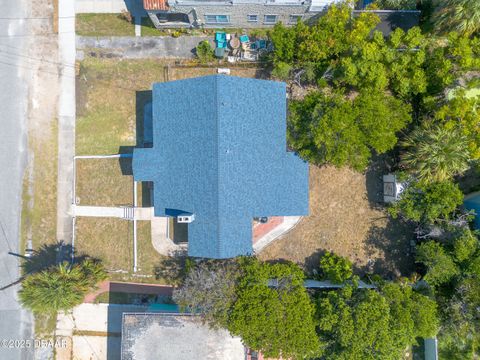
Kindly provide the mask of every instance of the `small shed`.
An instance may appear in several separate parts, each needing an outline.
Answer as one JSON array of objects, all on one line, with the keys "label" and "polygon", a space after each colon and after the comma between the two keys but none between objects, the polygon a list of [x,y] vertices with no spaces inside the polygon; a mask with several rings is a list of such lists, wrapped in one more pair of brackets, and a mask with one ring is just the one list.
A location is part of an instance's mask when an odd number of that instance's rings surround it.
[{"label": "small shed", "polygon": [[383,176],[383,185],[384,203],[390,203],[395,202],[399,197],[404,188],[404,185],[398,181],[396,174],[388,174]]}]

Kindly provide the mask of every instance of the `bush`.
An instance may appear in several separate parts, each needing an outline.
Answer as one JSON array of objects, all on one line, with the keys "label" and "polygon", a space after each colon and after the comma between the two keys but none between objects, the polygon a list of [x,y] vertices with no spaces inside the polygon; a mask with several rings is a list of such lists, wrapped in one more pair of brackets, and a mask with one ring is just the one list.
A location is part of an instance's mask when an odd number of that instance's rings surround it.
[{"label": "bush", "polygon": [[327,251],[324,256],[320,260],[320,267],[325,278],[335,283],[343,283],[352,276],[352,263],[347,259]]},{"label": "bush", "polygon": [[214,51],[210,44],[207,40],[203,40],[205,41],[200,42],[198,46],[196,48],[196,55],[199,60],[202,64],[208,63],[214,59]]},{"label": "bush", "polygon": [[476,236],[467,228],[454,240],[453,249],[453,253],[457,261],[460,262],[464,261],[470,258],[477,251],[478,247],[478,240]]},{"label": "bush", "polygon": [[380,9],[389,10],[415,10],[417,5],[417,0],[379,0],[375,1],[375,3]]},{"label": "bush", "polygon": [[278,79],[283,80],[288,80],[292,66],[288,64],[283,62],[278,62],[280,63],[275,64],[274,68],[272,71],[272,76]]},{"label": "bush", "polygon": [[455,276],[459,273],[458,269],[450,255],[446,253],[442,245],[434,241],[428,241],[418,246],[417,251],[416,261],[425,265],[427,269],[424,279],[431,285],[436,286],[443,284],[450,281]]},{"label": "bush", "polygon": [[454,212],[463,202],[463,195],[457,185],[449,181],[430,183],[427,184],[419,182],[409,185],[401,195],[401,198],[389,208],[389,213],[395,218],[402,215],[405,219],[425,224],[431,224],[439,221],[451,219]]}]

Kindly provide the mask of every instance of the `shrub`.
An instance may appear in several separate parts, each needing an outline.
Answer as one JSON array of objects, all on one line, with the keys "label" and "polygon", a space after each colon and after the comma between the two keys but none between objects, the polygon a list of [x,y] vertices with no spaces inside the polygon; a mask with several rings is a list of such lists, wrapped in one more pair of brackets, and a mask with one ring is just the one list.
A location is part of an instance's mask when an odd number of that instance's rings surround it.
[{"label": "shrub", "polygon": [[424,279],[431,285],[436,286],[446,283],[459,273],[458,269],[455,264],[452,257],[446,253],[442,245],[434,241],[428,241],[418,246],[417,251],[416,261],[425,265],[427,269]]},{"label": "shrub", "polygon": [[212,47],[208,41],[204,40],[204,41],[200,42],[196,48],[196,55],[199,60],[202,64],[208,63],[214,59],[214,51]]},{"label": "shrub", "polygon": [[352,263],[347,259],[327,251],[324,256],[320,260],[320,267],[325,278],[335,283],[343,283],[352,276]]},{"label": "shrub", "polygon": [[272,76],[278,79],[283,80],[288,80],[292,66],[288,64],[283,62],[278,62],[280,63],[275,64],[274,68],[272,71]]},{"label": "shrub", "polygon": [[400,215],[406,219],[425,224],[431,224],[440,221],[451,219],[454,212],[463,202],[463,195],[457,185],[449,181],[444,182],[426,183],[417,182],[408,186],[401,195],[401,198],[389,208],[389,213],[395,218]]}]

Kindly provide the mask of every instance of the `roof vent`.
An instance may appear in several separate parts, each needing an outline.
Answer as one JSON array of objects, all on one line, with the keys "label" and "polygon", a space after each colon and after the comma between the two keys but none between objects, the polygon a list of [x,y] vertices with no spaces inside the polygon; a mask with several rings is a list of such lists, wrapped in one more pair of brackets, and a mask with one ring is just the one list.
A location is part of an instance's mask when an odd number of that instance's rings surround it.
[{"label": "roof vent", "polygon": [[180,223],[192,223],[195,219],[195,215],[193,214],[189,214],[191,215],[181,215],[177,216],[177,222]]}]

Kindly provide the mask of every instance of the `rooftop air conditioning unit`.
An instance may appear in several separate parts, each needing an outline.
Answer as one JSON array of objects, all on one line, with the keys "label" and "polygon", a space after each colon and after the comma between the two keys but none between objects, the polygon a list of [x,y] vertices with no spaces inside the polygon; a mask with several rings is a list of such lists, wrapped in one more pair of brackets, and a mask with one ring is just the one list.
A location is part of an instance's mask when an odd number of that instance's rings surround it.
[{"label": "rooftop air conditioning unit", "polygon": [[192,223],[195,219],[195,215],[193,214],[189,214],[191,215],[181,215],[177,216],[177,222],[180,223]]}]

